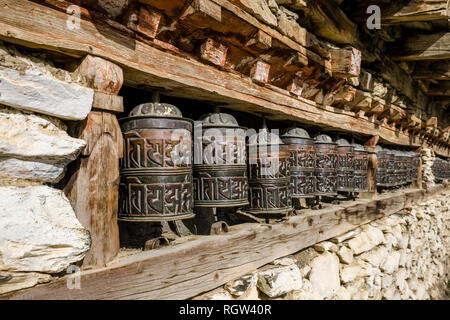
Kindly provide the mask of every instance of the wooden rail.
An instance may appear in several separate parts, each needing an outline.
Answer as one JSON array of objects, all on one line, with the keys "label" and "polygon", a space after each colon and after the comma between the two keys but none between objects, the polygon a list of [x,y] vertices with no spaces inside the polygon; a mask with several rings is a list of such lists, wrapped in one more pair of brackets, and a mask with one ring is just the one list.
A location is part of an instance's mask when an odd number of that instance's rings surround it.
[{"label": "wooden rail", "polygon": [[[358,115],[354,112],[346,111],[331,107],[318,105],[312,101],[290,95],[288,91],[268,85],[263,86],[253,83],[250,79],[239,74],[220,70],[212,66],[208,66],[185,55],[169,45],[157,40],[152,41],[135,38],[132,31],[112,21],[82,19],[80,30],[69,30],[66,25],[68,17],[66,13],[29,1],[0,0],[0,7],[9,9],[0,11],[0,39],[32,48],[56,52],[75,57],[82,57],[88,54],[99,56],[123,67],[125,82],[130,85],[141,87],[156,87],[165,89],[166,94],[175,96],[227,104],[231,108],[243,111],[268,114],[270,118],[282,120],[296,120],[303,123],[318,125],[326,129],[368,136],[379,136],[381,142],[419,147],[428,145],[423,140],[397,129]],[[443,156],[450,156],[448,145],[442,146],[433,145],[435,152]]]},{"label": "wooden rail", "polygon": [[363,200],[353,201],[319,210],[306,210],[299,215],[289,218],[288,221],[272,225],[248,224],[232,226],[227,234],[221,235],[196,237],[187,242],[166,248],[144,252],[125,258],[116,264],[100,269],[81,272],[81,290],[71,290],[67,288],[67,277],[28,289],[0,296],[3,299],[187,299],[216,288],[233,279],[256,269],[278,258],[295,253],[316,243],[337,236],[368,222],[393,214],[406,207],[424,200],[449,186],[440,185],[428,190],[408,189],[382,195],[373,200]]}]

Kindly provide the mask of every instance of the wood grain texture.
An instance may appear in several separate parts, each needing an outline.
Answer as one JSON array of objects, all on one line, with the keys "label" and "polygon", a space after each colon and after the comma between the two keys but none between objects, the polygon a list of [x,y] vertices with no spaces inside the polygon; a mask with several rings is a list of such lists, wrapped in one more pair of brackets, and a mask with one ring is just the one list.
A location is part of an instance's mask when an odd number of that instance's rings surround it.
[{"label": "wood grain texture", "polygon": [[81,290],[68,290],[66,284],[66,278],[0,297],[4,299],[187,299],[220,286],[230,280],[252,271],[278,258],[297,252],[318,242],[337,236],[368,222],[394,213],[441,191],[445,186],[441,185],[428,190],[405,190],[379,196],[374,200],[360,200],[315,211],[306,209],[300,216],[291,217],[288,221],[272,225],[252,224],[245,224],[231,227],[229,233],[223,235],[199,237],[187,242],[172,247],[146,252],[125,258],[110,267],[82,272],[81,277]]}]

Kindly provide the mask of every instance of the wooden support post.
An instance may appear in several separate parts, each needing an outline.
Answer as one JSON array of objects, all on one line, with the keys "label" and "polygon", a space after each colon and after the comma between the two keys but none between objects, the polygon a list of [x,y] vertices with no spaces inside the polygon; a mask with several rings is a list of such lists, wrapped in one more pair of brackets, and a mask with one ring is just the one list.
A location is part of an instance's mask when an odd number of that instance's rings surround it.
[{"label": "wooden support post", "polygon": [[[115,107],[107,110],[107,105],[103,106],[103,110],[97,109],[92,110],[85,121],[79,123],[73,134],[86,141],[87,145],[82,154],[71,166],[68,172],[64,187],[64,191],[70,200],[78,218],[83,226],[90,232],[92,242],[91,247],[83,262],[83,266],[104,266],[116,256],[119,250],[119,234],[117,221],[118,207],[119,161],[123,154],[122,134],[114,112],[123,109],[123,105],[117,108],[117,100]],[[75,71],[79,75],[85,77],[90,87],[106,95],[117,95],[123,83],[123,73],[120,67],[104,59],[87,55]]]}]

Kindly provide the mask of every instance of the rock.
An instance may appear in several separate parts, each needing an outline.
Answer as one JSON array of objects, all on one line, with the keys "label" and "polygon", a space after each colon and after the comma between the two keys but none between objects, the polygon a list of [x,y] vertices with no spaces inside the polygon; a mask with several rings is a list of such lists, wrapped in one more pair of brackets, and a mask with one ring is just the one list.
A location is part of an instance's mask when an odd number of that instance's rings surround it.
[{"label": "rock", "polygon": [[391,275],[385,274],[381,277],[381,288],[384,289],[385,289],[389,287],[393,284],[393,277]]},{"label": "rock", "polygon": [[321,299],[321,297],[314,293],[313,290],[312,285],[309,280],[305,280],[304,279],[302,289],[289,292],[286,296],[286,300],[317,300]]},{"label": "rock", "polygon": [[349,239],[353,238],[357,235],[360,234],[361,230],[358,228],[336,237],[331,239],[330,241],[331,241],[334,243],[341,243]]},{"label": "rock", "polygon": [[353,265],[342,266],[340,270],[340,276],[341,282],[345,284],[351,282],[355,280],[359,274],[361,270],[360,266],[355,264],[351,264]]},{"label": "rock", "polygon": [[20,183],[24,180],[39,181],[39,182],[58,183],[62,177],[65,171],[65,165],[61,163],[56,164],[34,161],[29,161],[12,158],[0,158],[0,180],[1,184],[15,185],[16,181]]},{"label": "rock", "polygon": [[268,270],[263,270],[258,273],[258,279],[257,286],[263,293],[272,298],[278,297],[291,291],[298,290],[302,289],[302,276],[299,269],[295,264],[291,266],[287,266],[267,269]]},{"label": "rock", "polygon": [[393,287],[390,287],[382,291],[382,298],[386,299],[387,300],[401,300],[401,296],[399,291]]},{"label": "rock", "polygon": [[339,258],[341,263],[347,264],[351,264],[354,260],[353,251],[350,249],[344,246],[343,246],[338,250],[337,254]]},{"label": "rock", "polygon": [[312,285],[314,293],[322,298],[330,298],[336,293],[340,286],[339,267],[339,260],[337,256],[333,253],[326,252],[321,255],[313,259],[310,264],[311,268],[309,279]]},{"label": "rock", "polygon": [[38,284],[47,282],[51,281],[52,277],[51,275],[39,273],[31,272],[25,273],[13,273],[7,274],[12,277],[6,281],[1,281],[0,290],[0,295],[3,294],[8,293],[19,290],[32,287]]},{"label": "rock", "polygon": [[387,258],[388,252],[387,248],[383,246],[379,247],[365,253],[361,254],[360,258],[364,261],[368,262],[372,265],[376,267],[379,267],[385,260]]},{"label": "rock", "polygon": [[192,299],[195,300],[233,300],[233,298],[230,293],[223,289],[223,288],[220,288],[216,289],[207,293],[200,295]]},{"label": "rock", "polygon": [[266,23],[271,26],[277,26],[277,19],[270,9],[266,1],[267,0],[230,0],[235,4],[251,14],[260,20]]},{"label": "rock", "polygon": [[25,160],[38,161],[45,160],[54,163],[61,163],[66,164],[71,161],[76,159],[81,150],[86,144],[83,140],[72,138],[61,128],[62,124],[55,119],[51,119],[48,117],[25,113],[12,109],[0,106],[0,156],[5,157],[16,157]]},{"label": "rock", "polygon": [[371,264],[364,261],[360,259],[356,259],[355,262],[355,263],[359,265],[361,269],[360,268],[359,276],[362,277],[369,277],[377,275],[381,273],[380,269],[377,267],[371,265]]},{"label": "rock", "polygon": [[64,271],[68,266],[83,259],[90,246],[90,240],[89,233],[84,229],[76,218],[75,214],[63,192],[46,186],[31,186],[29,187],[0,187],[0,240],[0,260],[3,264],[1,269],[10,271],[56,273]]},{"label": "rock", "polygon": [[333,252],[337,252],[338,247],[337,246],[337,245],[331,242],[327,241],[323,241],[313,246],[316,251],[319,252],[329,251]]},{"label": "rock", "polygon": [[400,257],[400,253],[396,251],[389,253],[385,261],[381,266],[381,270],[385,272],[385,273],[392,274],[393,272],[398,270]]},{"label": "rock", "polygon": [[286,257],[278,259],[277,259],[272,262],[271,264],[276,265],[285,266],[289,266],[294,265],[297,263],[297,259],[296,259],[293,257]]},{"label": "rock", "polygon": [[341,286],[338,290],[335,295],[332,299],[333,300],[350,300],[351,298],[351,296],[349,292],[346,287]]},{"label": "rock", "polygon": [[0,103],[18,109],[32,111],[64,119],[73,120],[84,120],[91,109],[93,101],[94,91],[89,88],[83,87],[74,83],[68,83],[64,82],[44,73],[37,68],[32,67],[21,72],[11,69],[0,69]]},{"label": "rock", "polygon": [[303,277],[304,278],[308,278],[311,270],[311,267],[308,265],[304,265],[303,267],[299,267],[300,270]]},{"label": "rock", "polygon": [[228,292],[234,296],[239,297],[243,296],[248,294],[253,287],[256,287],[257,283],[258,277],[256,273],[252,273],[254,274],[248,274],[227,283],[224,287]]},{"label": "rock", "polygon": [[384,241],[384,237],[382,231],[378,229],[371,226],[367,226],[367,228],[348,242],[349,247],[351,248],[356,255],[370,250]]},{"label": "rock", "polygon": [[406,283],[407,276],[407,272],[405,268],[400,268],[394,275],[394,280],[397,287],[400,291],[400,292],[404,292],[404,291],[407,286],[407,281]]}]

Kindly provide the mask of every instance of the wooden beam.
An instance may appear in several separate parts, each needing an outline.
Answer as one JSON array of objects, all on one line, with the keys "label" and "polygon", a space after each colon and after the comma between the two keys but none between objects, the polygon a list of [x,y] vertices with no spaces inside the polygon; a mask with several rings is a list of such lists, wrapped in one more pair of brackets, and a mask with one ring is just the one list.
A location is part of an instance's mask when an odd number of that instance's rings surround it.
[{"label": "wooden beam", "polygon": [[442,185],[426,190],[404,190],[378,196],[373,200],[357,200],[319,210],[302,210],[300,215],[292,217],[287,221],[271,225],[257,224],[247,224],[232,226],[229,232],[223,235],[195,237],[190,241],[166,248],[149,251],[123,258],[112,266],[95,270],[84,271],[80,275],[81,290],[70,290],[67,286],[67,277],[28,289],[1,296],[2,299],[181,299],[187,299],[216,288],[231,280],[250,272],[278,258],[292,254],[317,243],[340,235],[368,222],[393,214],[407,207],[424,200],[446,188]]},{"label": "wooden beam", "polygon": [[369,16],[367,9],[369,5],[376,5],[380,7],[381,11],[381,24],[384,25],[403,24],[409,22],[417,22],[437,20],[447,19],[449,16],[449,0],[399,0],[395,1],[377,0],[372,0],[369,2],[360,0],[355,4],[352,3],[350,17],[359,22],[366,22]]},{"label": "wooden beam", "polygon": [[429,89],[427,94],[433,96],[450,96],[450,81],[439,81],[438,84],[434,84],[430,85]]},{"label": "wooden beam", "polygon": [[[156,40],[141,40],[130,37],[122,25],[115,29],[110,22],[96,19],[95,23],[88,19],[81,19],[81,28],[75,32],[66,28],[67,14],[33,2],[26,1],[0,0],[0,7],[9,9],[0,11],[0,39],[36,49],[51,51],[79,58],[87,54],[102,57],[122,67],[126,83],[133,86],[147,88],[157,87],[165,90],[165,94],[186,98],[219,102],[237,110],[257,113],[264,112],[272,118],[280,120],[295,120],[303,123],[316,125],[343,132],[356,133],[360,135],[379,135],[381,141],[402,145],[421,146],[421,141],[388,127],[380,126],[351,112],[338,111],[331,107],[321,106],[311,101],[294,97],[287,92],[283,94],[281,89],[277,91],[251,83],[249,79],[231,72],[222,71],[195,60],[169,45]],[[436,147],[435,150],[438,154],[447,155],[449,150]]]},{"label": "wooden beam", "polygon": [[450,60],[442,60],[437,61],[427,62],[416,63],[412,76],[413,79],[430,80],[450,80]]},{"label": "wooden beam", "polygon": [[426,34],[416,34],[405,37],[402,38],[402,43],[394,53],[393,58],[396,60],[410,61],[425,60],[431,60],[450,59],[450,32],[440,32],[442,33]]}]

